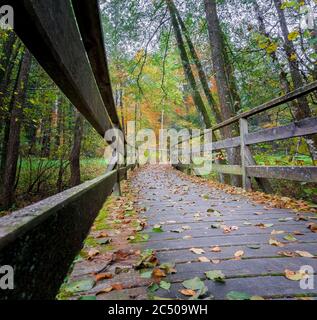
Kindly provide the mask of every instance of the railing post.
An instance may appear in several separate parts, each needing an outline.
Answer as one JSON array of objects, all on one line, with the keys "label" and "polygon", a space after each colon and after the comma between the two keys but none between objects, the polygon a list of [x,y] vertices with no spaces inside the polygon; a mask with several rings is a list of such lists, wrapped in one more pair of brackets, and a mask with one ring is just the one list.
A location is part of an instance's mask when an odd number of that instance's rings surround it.
[{"label": "railing post", "polygon": [[241,118],[239,122],[240,122],[240,130],[241,148],[241,152],[242,172],[242,179],[243,187],[246,191],[251,190],[251,178],[247,176],[246,167],[248,164],[248,158],[246,153],[246,149],[248,148],[245,141],[245,137],[248,133],[248,120],[245,118]]}]

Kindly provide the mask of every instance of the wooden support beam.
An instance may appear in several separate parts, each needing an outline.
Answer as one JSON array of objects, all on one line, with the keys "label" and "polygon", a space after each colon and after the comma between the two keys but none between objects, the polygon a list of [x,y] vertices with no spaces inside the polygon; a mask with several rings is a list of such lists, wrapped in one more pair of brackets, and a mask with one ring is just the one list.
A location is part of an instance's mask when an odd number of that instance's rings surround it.
[{"label": "wooden support beam", "polygon": [[219,173],[234,175],[241,175],[243,174],[242,167],[239,165],[223,165],[213,164],[212,166],[212,170]]},{"label": "wooden support beam", "polygon": [[250,176],[259,178],[280,179],[307,182],[317,182],[317,166],[298,167],[300,166],[247,166],[247,174]]},{"label": "wooden support beam", "polygon": [[305,136],[315,134],[317,133],[317,118],[309,118],[302,120],[289,124],[289,125],[272,128],[267,129],[257,132],[246,135],[246,144],[248,145],[279,140],[287,139],[295,137]]},{"label": "wooden support beam", "polygon": [[112,128],[112,124],[106,109],[84,46],[73,9],[71,0],[52,0],[38,1],[26,0],[22,1],[14,0],[9,0],[5,3],[14,7],[15,19],[15,31],[44,69],[57,85],[69,99],[75,107],[79,110],[98,132],[102,137],[107,129]]},{"label": "wooden support beam", "polygon": [[246,154],[246,149],[248,148],[245,140],[248,133],[248,120],[244,118],[240,118],[240,133],[241,153],[242,173],[242,184],[244,189],[248,191],[251,190],[251,179],[247,176],[246,167],[248,165],[250,165],[249,160]]}]

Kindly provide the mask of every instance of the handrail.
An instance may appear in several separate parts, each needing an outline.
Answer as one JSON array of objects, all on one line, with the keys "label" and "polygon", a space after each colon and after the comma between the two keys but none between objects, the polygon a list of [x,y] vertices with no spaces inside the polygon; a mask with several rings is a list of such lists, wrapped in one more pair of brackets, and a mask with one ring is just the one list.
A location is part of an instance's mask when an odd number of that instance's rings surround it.
[{"label": "handrail", "polygon": [[242,119],[246,119],[252,116],[257,114],[268,110],[308,94],[316,90],[317,90],[317,80],[311,83],[289,93],[280,97],[276,98],[247,111],[230,118],[216,125],[209,129],[205,130],[204,134],[195,135],[192,136],[172,146],[173,147],[187,141],[192,139],[201,137],[205,134],[216,131],[224,127],[234,123]]}]

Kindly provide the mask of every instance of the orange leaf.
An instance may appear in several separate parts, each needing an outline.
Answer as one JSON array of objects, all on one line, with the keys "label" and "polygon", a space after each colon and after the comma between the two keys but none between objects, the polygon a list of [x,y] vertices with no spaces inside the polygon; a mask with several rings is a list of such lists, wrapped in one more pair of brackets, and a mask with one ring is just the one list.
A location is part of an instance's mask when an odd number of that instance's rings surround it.
[{"label": "orange leaf", "polygon": [[95,275],[95,278],[97,282],[105,279],[110,279],[114,276],[110,273],[102,273]]},{"label": "orange leaf", "polygon": [[153,276],[156,277],[166,277],[166,275],[164,271],[158,268],[155,268],[152,273]]},{"label": "orange leaf", "polygon": [[187,289],[186,289],[179,290],[180,293],[186,296],[193,296],[197,293],[193,290]]},{"label": "orange leaf", "polygon": [[212,252],[217,252],[215,253],[221,252],[221,248],[218,246],[216,246],[212,248],[211,251]]},{"label": "orange leaf", "polygon": [[111,286],[113,290],[119,290],[117,291],[122,290],[124,289],[122,288],[124,288],[122,284],[118,283],[116,284],[114,284]]}]

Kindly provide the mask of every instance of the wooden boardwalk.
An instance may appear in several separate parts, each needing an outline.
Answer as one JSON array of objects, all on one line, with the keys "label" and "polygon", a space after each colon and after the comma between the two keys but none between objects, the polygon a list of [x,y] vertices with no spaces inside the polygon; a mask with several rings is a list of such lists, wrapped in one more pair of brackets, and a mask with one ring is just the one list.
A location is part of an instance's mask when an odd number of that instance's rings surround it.
[{"label": "wooden boardwalk", "polygon": [[[307,227],[308,221],[296,221],[296,213],[289,210],[277,209],[269,209],[255,204],[243,196],[231,195],[219,190],[208,187],[204,183],[198,184],[193,182],[185,175],[171,169],[166,169],[162,173],[162,168],[149,167],[140,171],[134,179],[132,185],[139,190],[138,206],[147,208],[144,216],[148,221],[148,226],[144,231],[150,235],[150,239],[144,247],[156,250],[160,263],[169,262],[175,262],[177,273],[169,276],[163,280],[173,283],[169,291],[161,289],[154,293],[158,296],[183,299],[185,297],[178,290],[183,289],[182,282],[191,278],[198,277],[205,281],[211,295],[218,299],[224,299],[230,291],[237,291],[267,298],[287,298],[310,295],[317,296],[317,288],[309,290],[302,290],[298,281],[289,280],[285,276],[285,270],[298,271],[302,265],[310,265],[317,271],[317,259],[302,257],[291,257],[281,256],[279,252],[285,252],[306,251],[317,256],[317,234],[310,231]],[[204,273],[213,270],[220,270],[225,274],[226,280],[225,284],[207,280]],[[284,244],[283,248],[268,244],[270,239],[275,239]],[[239,228],[226,234],[219,225]],[[164,232],[158,233],[152,232],[153,226],[157,224],[161,225]],[[298,241],[288,241],[283,238],[289,234],[293,235]],[[203,249],[204,253],[198,255],[191,251],[192,248]],[[242,259],[236,259],[235,254],[239,251],[243,251]],[[216,253],[210,250],[219,245],[221,252]],[[200,257],[204,257],[216,263],[199,261]],[[315,214],[306,213],[301,216],[317,218]],[[285,232],[278,235],[271,235],[273,230]],[[259,224],[268,225],[260,228]]]},{"label": "wooden boardwalk", "polygon": [[[108,265],[111,256],[112,262],[105,270],[113,275],[111,279],[98,281],[92,289],[75,295],[71,299],[92,295],[101,300],[146,299],[152,298],[189,299],[179,291],[185,289],[182,282],[199,277],[209,289],[204,298],[227,299],[230,292],[238,292],[246,294],[250,297],[256,296],[266,299],[313,299],[317,297],[316,278],[314,274],[314,288],[302,290],[299,282],[286,278],[285,270],[297,272],[303,266],[310,266],[317,271],[317,259],[308,255],[317,256],[317,234],[312,232],[306,225],[316,222],[316,213],[297,213],[290,210],[269,208],[263,205],[257,205],[245,196],[230,194],[215,188],[199,179],[190,177],[169,167],[144,166],[134,173],[130,182],[130,187],[135,193],[135,206],[140,214],[135,218],[147,220],[147,225],[141,234],[150,236],[147,242],[128,245],[119,241],[119,246],[112,248],[114,254],[120,250],[126,250],[127,258],[115,262],[109,251],[90,260],[82,260],[76,263],[70,279],[74,281],[90,278]],[[169,290],[156,287],[153,291],[149,290],[156,279],[141,277],[139,271],[132,267],[139,258],[140,253],[148,249],[154,250],[159,261],[158,267],[167,264],[175,265],[176,272],[156,280],[156,284],[161,280],[170,284]],[[205,272],[219,270],[225,275],[225,283],[206,279]],[[116,234],[109,229],[105,231],[115,238]],[[108,292],[107,288],[112,286],[117,288]],[[162,232],[153,232],[160,227]],[[120,211],[122,207],[115,205]],[[147,273],[153,269],[146,269]]]}]

